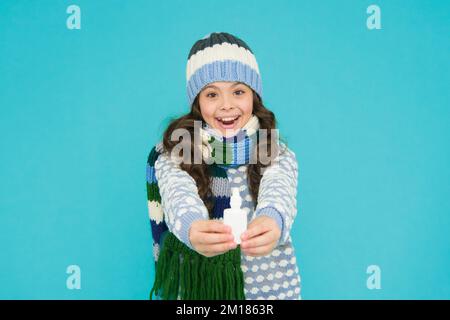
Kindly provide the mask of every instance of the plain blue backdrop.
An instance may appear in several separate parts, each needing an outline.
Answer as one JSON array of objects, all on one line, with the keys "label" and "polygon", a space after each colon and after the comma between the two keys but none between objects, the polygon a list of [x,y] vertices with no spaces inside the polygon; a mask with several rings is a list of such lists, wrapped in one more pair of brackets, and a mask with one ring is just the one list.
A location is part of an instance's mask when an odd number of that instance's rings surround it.
[{"label": "plain blue backdrop", "polygon": [[[1,155],[0,180],[0,299],[147,299],[154,275],[145,185],[145,168],[148,152],[159,139],[169,120],[188,111],[184,70],[192,43],[213,31],[226,31],[244,39],[256,54],[262,76],[264,104],[277,115],[280,131],[299,160],[298,214],[292,232],[302,280],[303,299],[450,299],[450,107],[449,103],[450,3],[446,1],[181,1],[107,0],[42,1],[6,0],[0,1],[0,105]],[[66,267],[75,264],[81,267],[81,290],[66,289]],[[380,7],[382,30],[368,30],[366,8],[373,3]],[[68,30],[66,8],[73,3],[81,8],[81,30]],[[368,265],[381,267],[381,290],[369,290],[366,285]]]}]

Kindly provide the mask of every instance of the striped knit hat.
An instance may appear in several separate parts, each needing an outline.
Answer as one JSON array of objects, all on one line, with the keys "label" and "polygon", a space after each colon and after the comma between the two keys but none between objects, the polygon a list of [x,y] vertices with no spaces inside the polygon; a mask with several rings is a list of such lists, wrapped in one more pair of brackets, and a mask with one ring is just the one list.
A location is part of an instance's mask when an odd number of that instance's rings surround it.
[{"label": "striped knit hat", "polygon": [[246,43],[242,40],[228,33],[220,32],[215,32],[207,35],[195,43],[191,49],[189,54],[186,71],[187,85],[187,93],[190,107],[197,95],[203,88],[210,83],[218,81],[233,81],[242,82],[250,87],[262,98],[262,84],[258,66],[254,54]]}]

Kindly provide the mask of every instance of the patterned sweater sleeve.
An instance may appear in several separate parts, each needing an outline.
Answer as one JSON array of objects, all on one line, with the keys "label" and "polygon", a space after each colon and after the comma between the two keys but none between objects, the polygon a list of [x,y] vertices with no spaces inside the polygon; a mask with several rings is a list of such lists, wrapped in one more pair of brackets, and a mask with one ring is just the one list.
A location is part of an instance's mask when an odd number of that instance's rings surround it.
[{"label": "patterned sweater sleeve", "polygon": [[298,174],[298,165],[295,154],[283,144],[280,145],[282,149],[273,164],[266,168],[261,179],[258,197],[258,203],[255,212],[255,217],[263,215],[271,217],[275,219],[280,227],[281,231],[281,235],[279,240],[278,245],[282,245],[286,243],[289,238],[291,228],[297,213],[297,202],[296,198],[297,194]]},{"label": "patterned sweater sleeve", "polygon": [[164,218],[168,228],[177,238],[193,250],[195,250],[189,240],[189,230],[193,222],[197,220],[204,220],[208,219],[208,211],[204,203],[198,193],[198,189],[195,181],[186,171],[182,170],[176,162],[166,153],[161,153],[155,163],[155,172],[161,197],[161,204],[164,214]]}]

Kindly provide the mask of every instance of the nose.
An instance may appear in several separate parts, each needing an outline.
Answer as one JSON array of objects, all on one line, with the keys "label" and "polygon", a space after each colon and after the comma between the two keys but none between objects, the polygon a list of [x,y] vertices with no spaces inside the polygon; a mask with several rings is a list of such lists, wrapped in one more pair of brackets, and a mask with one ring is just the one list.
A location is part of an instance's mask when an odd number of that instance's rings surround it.
[{"label": "nose", "polygon": [[220,109],[223,110],[229,110],[234,109],[233,104],[232,106],[232,101],[231,101],[232,99],[227,98],[229,97],[224,97],[221,102],[221,106]]},{"label": "nose", "polygon": [[224,111],[226,111],[234,109],[234,107],[230,105],[226,104],[228,105],[223,105],[220,109]]}]

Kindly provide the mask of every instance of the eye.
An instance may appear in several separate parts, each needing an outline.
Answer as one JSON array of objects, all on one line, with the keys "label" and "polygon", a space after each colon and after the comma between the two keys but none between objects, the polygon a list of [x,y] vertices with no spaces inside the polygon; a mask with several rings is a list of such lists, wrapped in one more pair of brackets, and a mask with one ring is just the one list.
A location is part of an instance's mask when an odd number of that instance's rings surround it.
[{"label": "eye", "polygon": [[236,90],[235,93],[241,92],[242,93],[237,95],[241,95],[245,93],[245,91],[238,89],[240,90]]},{"label": "eye", "polygon": [[216,93],[212,92],[206,94],[207,97],[211,97],[212,98],[216,96]]}]

